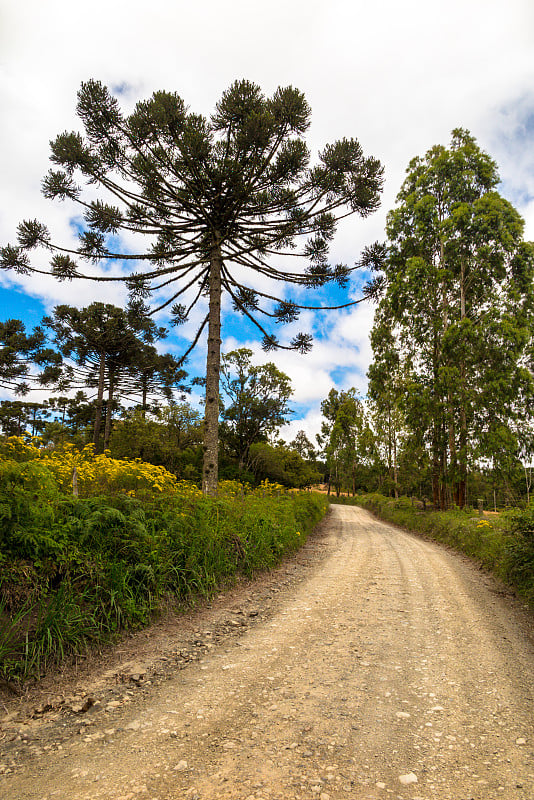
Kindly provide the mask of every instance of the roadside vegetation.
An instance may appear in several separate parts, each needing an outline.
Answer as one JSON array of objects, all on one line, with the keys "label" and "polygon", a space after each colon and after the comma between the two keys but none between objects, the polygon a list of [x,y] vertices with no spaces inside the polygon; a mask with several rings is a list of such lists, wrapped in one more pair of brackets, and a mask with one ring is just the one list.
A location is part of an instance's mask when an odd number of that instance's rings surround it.
[{"label": "roadside vegetation", "polygon": [[480,516],[478,511],[472,509],[440,511],[423,510],[421,504],[409,498],[403,497],[397,499],[375,493],[353,497],[330,497],[330,502],[361,506],[370,511],[382,520],[393,523],[410,531],[419,533],[436,541],[447,545],[473,558],[503,581],[514,588],[523,597],[534,606],[534,508],[531,504],[524,510],[511,510],[496,514]]},{"label": "roadside vegetation", "polygon": [[[86,279],[83,264],[107,264],[105,278],[129,289],[126,309],[95,301],[84,309],[60,304],[31,331],[17,318],[0,321],[0,456],[0,677],[22,680],[88,645],[146,622],[168,597],[181,602],[210,593],[225,582],[270,567],[296,547],[325,512],[328,499],[297,491],[322,482],[330,495],[348,494],[383,518],[464,551],[534,601],[534,511],[531,502],[534,461],[534,243],[524,240],[525,221],[500,193],[498,167],[466,129],[454,129],[449,146],[437,145],[411,161],[386,225],[385,240],[366,247],[352,266],[328,263],[337,220],[350,214],[366,217],[378,206],[383,168],[351,138],[327,146],[313,167],[303,138],[311,113],[302,93],[287,87],[267,99],[256,85],[239,80],[224,93],[209,121],[189,113],[178,96],[159,92],[125,117],[107,88],[91,80],[80,88],[78,111],[88,136],[64,132],[52,144],[52,169],[43,182],[44,196],[84,206],[78,246],[65,250],[37,219],[19,224],[16,245],[0,246],[0,268],[22,274],[43,272],[42,256],[57,280]],[[311,349],[311,335],[304,331],[277,338],[277,324],[294,324],[301,311],[343,310],[366,299],[376,301],[366,399],[353,388],[332,389],[321,404],[323,420],[314,444],[301,429],[290,443],[279,438],[292,413],[292,380],[272,362],[256,364],[251,349],[221,350],[221,300],[227,292],[235,312],[262,333],[264,351]],[[164,349],[170,326],[185,323],[198,302],[206,304],[193,339],[183,339],[179,358]],[[136,231],[148,248],[126,259],[131,274],[109,272],[110,262],[125,264],[121,231]],[[207,331],[206,371],[190,378],[184,368],[189,354]],[[348,302],[332,303],[329,287],[345,288],[357,269],[365,269],[365,285],[351,285]],[[270,259],[288,248],[306,264],[287,273]],[[515,507],[527,509],[483,519],[468,510],[477,499],[488,509]],[[186,401],[194,385],[206,392],[204,415]],[[87,204],[81,183],[99,184],[103,198]],[[159,328],[150,317],[157,310],[167,326]],[[257,291],[258,275],[268,284]]]},{"label": "roadside vegetation", "polygon": [[[218,498],[208,498],[191,482],[181,481],[163,468],[141,462],[115,459],[106,454],[94,455],[90,446],[79,453],[70,446],[49,452],[14,436],[4,443],[0,471],[0,679],[19,683],[39,676],[50,665],[83,653],[88,646],[109,640],[117,633],[147,624],[154,613],[169,602],[179,606],[210,595],[220,587],[274,566],[285,556],[298,548],[326,511],[327,501],[317,494],[285,491],[281,485],[264,482],[255,488],[235,481],[220,482]],[[72,474],[77,465],[78,497],[72,494]]]}]

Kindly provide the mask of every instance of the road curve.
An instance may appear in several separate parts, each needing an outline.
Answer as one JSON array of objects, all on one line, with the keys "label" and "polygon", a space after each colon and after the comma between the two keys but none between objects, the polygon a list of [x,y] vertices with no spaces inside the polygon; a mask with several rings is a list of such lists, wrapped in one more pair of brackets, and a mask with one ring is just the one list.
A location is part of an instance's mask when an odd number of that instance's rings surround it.
[{"label": "road curve", "polygon": [[173,800],[184,798],[191,800],[338,800],[494,800],[532,800],[534,794],[534,651],[529,616],[490,579],[459,555],[373,519],[368,513],[355,507],[333,506],[327,525],[326,552],[304,581],[290,589],[274,615],[154,689],[147,702],[136,701],[102,717],[90,736],[72,736],[59,750],[28,761],[20,772],[0,777],[2,800]]}]

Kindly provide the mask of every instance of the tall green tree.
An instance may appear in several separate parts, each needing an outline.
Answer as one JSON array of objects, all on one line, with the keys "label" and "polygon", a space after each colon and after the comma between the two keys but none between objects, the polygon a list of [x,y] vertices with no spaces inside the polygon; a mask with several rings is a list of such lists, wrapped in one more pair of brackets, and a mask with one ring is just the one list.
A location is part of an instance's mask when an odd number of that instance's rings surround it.
[{"label": "tall green tree", "polygon": [[46,424],[46,418],[48,415],[46,404],[34,402],[15,400],[5,400],[0,402],[0,429],[6,436],[17,435],[19,436],[29,432],[33,436],[38,435],[43,429]]},{"label": "tall green tree", "polygon": [[391,490],[396,498],[399,494],[398,463],[399,447],[404,424],[403,403],[404,384],[401,369],[401,358],[393,331],[391,318],[382,314],[386,309],[382,307],[377,310],[370,339],[373,352],[373,360],[368,371],[368,405],[376,437],[377,447],[382,450],[382,458],[387,470],[387,489]]},{"label": "tall green tree", "polygon": [[317,458],[317,452],[315,447],[306,434],[304,430],[299,430],[294,438],[290,443],[290,447],[298,452],[303,459],[314,462]]},{"label": "tall green tree", "polygon": [[121,383],[139,369],[138,364],[145,354],[146,344],[164,336],[166,330],[157,328],[152,321],[144,317],[139,318],[134,313],[109,304],[93,303],[84,309],[64,305],[56,306],[52,315],[44,318],[43,323],[52,333],[56,344],[65,360],[59,382],[62,388],[85,389],[92,386],[97,389],[93,442],[96,448],[100,448],[100,434],[104,401],[104,393],[107,387],[105,424],[103,446],[107,447],[110,438],[113,408]]},{"label": "tall green tree", "polygon": [[178,360],[168,353],[159,353],[153,345],[144,343],[139,348],[129,367],[122,377],[119,393],[122,401],[136,401],[141,407],[142,413],[146,413],[149,407],[149,401],[156,401],[163,397],[168,403],[174,402],[174,391],[181,392],[181,399],[185,400],[185,393],[189,392],[189,387],[184,383],[187,373],[180,365]]},{"label": "tall green tree", "polygon": [[[207,346],[203,489],[215,495],[217,483],[221,305],[224,295],[260,332],[266,349],[284,347],[306,352],[312,343],[309,333],[298,333],[288,345],[280,343],[270,323],[294,322],[302,307],[325,308],[324,303],[300,305],[301,288],[320,288],[332,282],[345,285],[353,266],[329,264],[328,251],[339,219],[351,214],[366,216],[377,208],[382,184],[382,167],[376,159],[364,156],[360,144],[351,137],[326,146],[313,166],[303,135],[310,125],[310,109],[303,94],[293,87],[279,88],[267,99],[256,84],[243,80],[235,82],[222,96],[210,118],[190,112],[179,95],[161,91],[137,105],[132,114],[124,116],[117,101],[101,83],[91,80],[80,87],[77,110],[86,134],[62,132],[52,143],[53,168],[43,181],[45,197],[69,201],[81,207],[85,220],[76,249],[54,244],[45,225],[33,219],[18,226],[18,243],[0,250],[0,266],[23,273],[33,270],[50,272],[61,280],[81,277],[101,281],[126,281],[132,293],[132,304],[138,314],[148,313],[144,300],[156,291],[160,309],[171,305],[174,322],[184,322],[200,298],[208,298],[208,308],[187,352],[192,350],[207,325]],[[123,232],[141,235],[149,243],[141,252],[119,249],[116,237]],[[83,272],[82,263],[120,262],[119,271],[96,275]],[[33,266],[27,252],[37,246],[51,252],[50,268]],[[281,255],[287,253],[307,261],[307,267],[291,269]],[[91,196],[85,200],[78,178],[90,185]],[[287,285],[295,288],[295,296],[287,296]],[[95,189],[101,190],[101,196],[95,200]],[[132,269],[125,278],[124,265]]]},{"label": "tall green tree", "polygon": [[335,420],[331,432],[326,452],[329,469],[334,475],[336,492],[339,496],[340,489],[345,489],[355,495],[358,485],[359,473],[363,465],[368,466],[373,458],[374,446],[374,437],[367,420],[362,401],[358,397],[355,390],[351,388],[344,396],[336,412]]},{"label": "tall green tree", "polygon": [[239,348],[222,356],[221,383],[223,394],[229,402],[222,412],[222,438],[225,444],[238,459],[240,471],[245,466],[250,448],[253,443],[265,441],[285,424],[290,413],[289,400],[292,394],[291,379],[271,362],[261,365],[253,365],[251,359],[253,354],[251,350],[246,348]]},{"label": "tall green tree", "polygon": [[398,206],[388,215],[387,232],[389,241],[384,265],[385,293],[380,306],[379,320],[390,319],[404,378],[404,408],[410,429],[422,431],[431,452],[434,505],[445,508],[451,501],[465,506],[468,469],[476,457],[491,456],[492,444],[500,424],[522,414],[531,392],[531,378],[521,364],[530,336],[532,301],[532,248],[523,242],[523,222],[515,208],[495,191],[499,181],[496,163],[479,148],[474,138],[464,129],[453,130],[450,147],[436,146],[410,162],[405,180],[397,198]]},{"label": "tall green tree", "polygon": [[321,433],[316,437],[325,458],[328,471],[328,494],[333,486],[338,496],[343,489],[356,493],[358,468],[365,463],[369,465],[374,449],[374,437],[366,417],[364,406],[355,389],[351,388],[347,391],[330,390],[329,395],[321,404],[323,419],[321,426]]}]

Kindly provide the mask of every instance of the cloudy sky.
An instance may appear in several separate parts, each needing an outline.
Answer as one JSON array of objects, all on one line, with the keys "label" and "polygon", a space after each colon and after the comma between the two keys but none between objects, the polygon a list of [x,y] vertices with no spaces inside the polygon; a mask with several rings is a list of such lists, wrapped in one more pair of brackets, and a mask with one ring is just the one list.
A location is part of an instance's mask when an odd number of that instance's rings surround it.
[{"label": "cloudy sky", "polygon": [[[304,92],[314,114],[307,139],[313,153],[343,136],[358,138],[366,155],[374,155],[384,164],[386,179],[381,209],[365,221],[352,217],[341,226],[331,253],[333,262],[355,263],[364,245],[383,238],[386,212],[393,207],[408,161],[438,143],[447,144],[453,127],[467,127],[500,166],[501,191],[526,218],[526,237],[534,240],[534,5],[531,0],[330,0],[272,0],[268,3],[240,0],[187,0],[93,0],[88,4],[62,0],[0,0],[0,245],[14,241],[16,226],[22,219],[37,218],[48,223],[56,239],[73,237],[65,207],[42,199],[39,185],[48,168],[49,141],[62,131],[79,128],[74,111],[79,83],[92,77],[120,90],[125,111],[157,89],[176,91],[194,111],[209,115],[222,92],[235,80],[243,77],[258,83],[268,96],[279,86],[294,85]],[[320,403],[331,388],[357,387],[364,395],[370,354],[368,339],[374,309],[361,304],[352,310],[305,318],[315,337],[315,349],[306,356],[290,353],[264,354],[248,328],[239,328],[226,309],[223,350],[246,345],[254,351],[256,361],[274,360],[293,379],[295,418],[283,435],[290,439],[300,427],[313,435],[319,428]],[[96,299],[122,304],[125,296],[117,289],[103,293],[102,288],[0,273],[1,318],[22,317],[31,328],[59,302],[83,306]],[[202,374],[204,352],[201,348],[188,365],[191,374]],[[184,341],[170,335],[167,346],[178,355]],[[349,297],[356,299],[360,282],[356,278]]]}]

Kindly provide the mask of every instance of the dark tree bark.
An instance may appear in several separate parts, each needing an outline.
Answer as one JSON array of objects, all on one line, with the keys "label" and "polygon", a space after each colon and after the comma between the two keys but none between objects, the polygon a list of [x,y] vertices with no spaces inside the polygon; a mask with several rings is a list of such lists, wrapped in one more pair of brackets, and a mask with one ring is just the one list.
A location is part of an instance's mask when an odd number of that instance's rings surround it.
[{"label": "dark tree bark", "polygon": [[220,357],[221,345],[221,272],[222,262],[219,239],[215,235],[211,253],[209,284],[210,291],[209,306],[207,359],[206,366],[206,387],[204,430],[203,489],[204,494],[214,497],[217,493],[218,471],[218,440],[219,400]]}]

